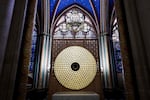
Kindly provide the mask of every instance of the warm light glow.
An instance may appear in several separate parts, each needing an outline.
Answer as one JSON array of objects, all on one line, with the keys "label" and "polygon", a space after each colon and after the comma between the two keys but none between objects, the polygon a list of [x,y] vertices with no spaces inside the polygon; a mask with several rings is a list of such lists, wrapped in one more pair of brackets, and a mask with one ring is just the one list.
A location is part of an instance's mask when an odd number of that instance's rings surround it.
[{"label": "warm light glow", "polygon": [[[77,90],[82,89],[88,86],[93,80],[96,74],[97,69],[96,68],[96,61],[93,55],[86,49],[82,47],[76,46],[72,46],[63,50],[57,57],[54,64],[54,72],[57,79],[64,87],[74,90]],[[75,70],[73,70],[73,67],[75,67]],[[71,66],[74,65],[76,66]],[[78,67],[80,68],[77,68]]]}]

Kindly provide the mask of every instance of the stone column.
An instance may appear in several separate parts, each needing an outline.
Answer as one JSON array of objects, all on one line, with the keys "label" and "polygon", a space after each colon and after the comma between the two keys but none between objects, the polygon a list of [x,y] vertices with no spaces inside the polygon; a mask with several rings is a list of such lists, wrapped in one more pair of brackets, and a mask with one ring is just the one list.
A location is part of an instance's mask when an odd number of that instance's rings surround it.
[{"label": "stone column", "polygon": [[49,21],[50,16],[49,12],[50,14],[49,8],[50,4],[49,6],[49,0],[45,0],[41,2],[41,8],[42,6],[41,10],[42,14],[41,12],[41,32],[39,36],[39,49],[38,54],[39,52],[38,62],[35,63],[38,63],[38,67],[37,65],[35,71],[36,73],[34,75],[34,88],[43,89],[43,88],[47,88],[49,78],[48,80],[48,70],[50,63],[49,65],[50,61],[49,63],[50,59],[49,56],[50,52],[51,54],[49,46],[50,44],[49,26],[50,22]]},{"label": "stone column", "polygon": [[101,15],[100,20],[100,37],[99,41],[100,45],[100,66],[103,73],[102,77],[103,75],[104,87],[104,88],[109,89],[113,88],[112,87],[112,83],[111,70],[109,56],[109,46],[108,37],[109,39],[108,34],[109,34],[108,31],[108,26],[107,28],[108,24],[108,0],[101,0],[100,3],[100,17]]}]

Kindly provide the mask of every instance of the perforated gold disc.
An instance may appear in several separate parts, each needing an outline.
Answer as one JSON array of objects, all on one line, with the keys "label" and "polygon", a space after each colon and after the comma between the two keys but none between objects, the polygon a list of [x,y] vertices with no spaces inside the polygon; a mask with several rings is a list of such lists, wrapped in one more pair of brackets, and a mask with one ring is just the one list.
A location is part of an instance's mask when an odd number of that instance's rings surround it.
[{"label": "perforated gold disc", "polygon": [[91,53],[86,49],[82,47],[78,46],[72,46],[67,48],[63,50],[62,50],[56,58],[54,65],[54,72],[57,79],[64,87],[74,90],[77,90],[82,89],[88,86],[93,80],[96,74],[96,63],[95,59]]}]

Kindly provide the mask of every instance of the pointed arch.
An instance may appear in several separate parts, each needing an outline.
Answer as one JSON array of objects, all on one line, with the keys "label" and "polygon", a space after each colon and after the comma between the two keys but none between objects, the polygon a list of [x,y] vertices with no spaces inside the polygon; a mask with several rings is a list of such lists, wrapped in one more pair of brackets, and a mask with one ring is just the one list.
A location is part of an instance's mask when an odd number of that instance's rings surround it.
[{"label": "pointed arch", "polygon": [[99,33],[99,28],[95,26],[99,26],[98,25],[96,22],[96,21],[92,16],[92,15],[85,10],[83,10],[85,9],[76,4],[75,4],[71,6],[66,9],[62,12],[55,18],[54,19],[52,23],[53,23],[51,26],[51,33],[53,33],[56,25],[59,20],[61,17],[63,15],[69,11],[69,10],[74,9],[78,9],[82,12],[85,14],[83,15],[85,15],[90,19],[92,23],[94,28],[95,28],[96,33]]}]

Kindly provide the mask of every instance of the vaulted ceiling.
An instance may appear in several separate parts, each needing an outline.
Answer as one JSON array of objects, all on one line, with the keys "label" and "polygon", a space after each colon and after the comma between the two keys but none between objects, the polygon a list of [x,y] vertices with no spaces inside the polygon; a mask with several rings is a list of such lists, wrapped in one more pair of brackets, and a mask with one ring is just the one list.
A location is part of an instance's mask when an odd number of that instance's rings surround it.
[{"label": "vaulted ceiling", "polygon": [[[100,18],[100,0],[50,0],[50,14],[51,20],[55,14],[56,18],[60,13],[70,6],[74,5],[78,5],[79,6],[85,10],[90,14],[92,15],[90,16],[96,16],[97,20],[101,19]],[[111,12],[113,8],[114,2],[114,0],[109,0],[109,9],[108,13],[112,13]]]}]

